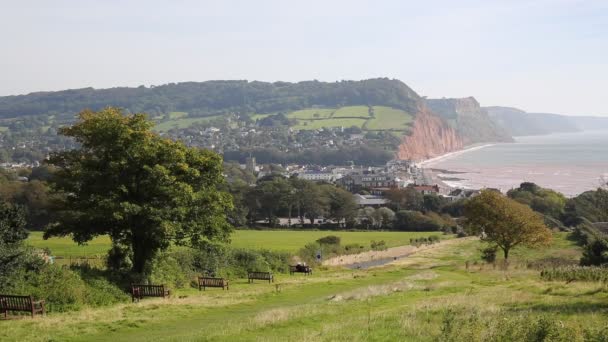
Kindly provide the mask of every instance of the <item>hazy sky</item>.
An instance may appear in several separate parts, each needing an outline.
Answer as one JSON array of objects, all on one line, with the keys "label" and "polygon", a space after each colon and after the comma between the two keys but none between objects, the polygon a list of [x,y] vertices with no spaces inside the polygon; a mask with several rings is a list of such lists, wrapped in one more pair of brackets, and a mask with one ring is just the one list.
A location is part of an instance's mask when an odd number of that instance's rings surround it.
[{"label": "hazy sky", "polygon": [[537,1],[468,1],[456,0],[434,1],[334,1],[292,0],[270,1],[172,1],[0,0],[0,95],[11,95],[43,90],[57,90],[69,88],[156,85],[172,82],[220,79],[276,80],[293,81],[316,79],[326,81],[382,77],[399,78],[420,94],[430,97],[454,97],[475,96],[482,105],[515,106],[529,111],[574,114],[608,115],[608,1],[541,0]]}]

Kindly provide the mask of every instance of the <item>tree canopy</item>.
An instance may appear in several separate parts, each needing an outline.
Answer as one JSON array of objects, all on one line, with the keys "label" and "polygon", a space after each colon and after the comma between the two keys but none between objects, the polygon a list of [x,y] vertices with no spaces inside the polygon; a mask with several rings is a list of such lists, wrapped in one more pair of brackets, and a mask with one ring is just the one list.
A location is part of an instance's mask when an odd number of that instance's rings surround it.
[{"label": "tree canopy", "polygon": [[520,246],[536,247],[548,244],[551,239],[551,231],[544,225],[542,217],[527,206],[517,202],[495,191],[485,189],[480,195],[470,200],[465,206],[465,216],[467,220],[467,226],[471,233],[480,235],[483,240],[493,243],[503,250],[505,260],[507,260],[511,249]]},{"label": "tree canopy", "polygon": [[171,243],[194,245],[210,241],[228,241],[231,228],[225,219],[232,206],[230,195],[217,189],[223,182],[221,157],[214,152],[186,147],[181,143],[162,138],[150,131],[152,124],[144,114],[123,115],[120,109],[107,108],[97,112],[86,110],[78,114],[78,122],[70,127],[63,128],[60,133],[76,140],[81,145],[77,149],[53,154],[48,162],[58,168],[50,183],[52,188],[62,195],[55,205],[56,216],[45,232],[45,237],[71,235],[76,242],[84,243],[99,235],[109,235],[114,245],[128,247],[132,259],[133,271],[140,274],[145,273],[147,264],[159,251],[168,248]]}]

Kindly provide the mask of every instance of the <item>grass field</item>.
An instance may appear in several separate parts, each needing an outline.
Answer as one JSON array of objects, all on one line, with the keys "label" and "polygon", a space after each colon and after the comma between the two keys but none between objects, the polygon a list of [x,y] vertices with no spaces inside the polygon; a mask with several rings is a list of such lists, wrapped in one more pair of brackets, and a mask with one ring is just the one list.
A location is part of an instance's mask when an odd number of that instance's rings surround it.
[{"label": "grass field", "polygon": [[[249,230],[237,230],[233,233],[231,246],[239,248],[264,249],[292,252],[296,252],[306,244],[328,235],[336,235],[342,237],[342,245],[356,243],[368,246],[372,240],[378,241],[384,240],[389,247],[409,244],[410,238],[427,237],[431,235],[441,235],[437,232],[359,232],[305,231],[289,231],[285,230],[271,231]],[[105,255],[110,247],[110,241],[108,237],[100,237],[96,238],[84,246],[80,246],[68,238],[53,238],[43,241],[41,232],[32,232],[26,243],[38,248],[49,248],[54,256],[69,257],[81,257],[85,256],[92,257]]]},{"label": "grass field", "polygon": [[361,128],[365,123],[367,119],[349,118],[343,118],[339,119],[335,119],[315,120],[298,120],[298,124],[292,127],[295,129],[304,130],[318,129],[320,128],[333,127],[348,127],[355,126]]},{"label": "grass field", "polygon": [[347,107],[342,107],[336,110],[333,115],[332,117],[334,118],[349,117],[355,117],[368,118],[370,117],[369,112],[369,107],[367,106],[345,106]]},{"label": "grass field", "polygon": [[9,130],[9,128],[5,126],[0,126],[0,132],[5,132]]},{"label": "grass field", "polygon": [[335,109],[303,109],[305,110],[300,110],[292,112],[287,115],[288,118],[302,119],[304,120],[321,119],[325,119],[330,118]]},{"label": "grass field", "polygon": [[176,128],[186,128],[196,123],[200,123],[208,121],[222,117],[218,115],[218,116],[201,117],[189,118],[183,118],[173,119],[159,123],[154,128],[155,131],[161,132]]},{"label": "grass field", "polygon": [[266,117],[273,115],[274,114],[261,114],[257,113],[259,114],[253,114],[249,117],[254,121],[265,118]]},{"label": "grass field", "polygon": [[378,106],[374,106],[374,118],[366,122],[365,129],[370,130],[393,130],[406,131],[409,129],[409,125],[412,121],[412,116],[404,111],[388,107]]},{"label": "grass field", "polygon": [[305,130],[309,130],[330,127],[348,127],[355,126],[367,130],[387,130],[403,132],[410,130],[410,125],[413,119],[411,115],[401,110],[382,106],[373,106],[374,118],[370,117],[368,106],[349,106],[336,109],[308,109],[291,112],[286,116],[297,119],[297,125],[293,126],[294,129]]},{"label": "grass field", "polygon": [[168,115],[170,119],[177,119],[184,118],[188,116],[188,113],[186,112],[170,112]]},{"label": "grass field", "polygon": [[[581,251],[561,234],[557,234],[552,247],[533,251],[521,249],[514,253],[511,268],[505,271],[489,267],[473,266],[467,270],[464,266],[465,260],[478,260],[481,243],[474,239],[454,239],[385,266],[368,270],[320,269],[310,277],[278,275],[274,285],[261,282],[249,285],[245,279],[231,279],[231,290],[210,289],[202,292],[192,289],[179,290],[171,299],[148,299],[136,304],[126,303],[103,308],[86,309],[76,312],[50,314],[44,318],[0,321],[0,340],[5,341],[188,341],[496,341],[582,341],[586,335],[588,341],[604,340],[599,331],[607,326],[608,292],[605,285],[596,283],[545,282],[539,279],[538,271],[521,267],[517,261],[553,257],[577,258]],[[540,327],[534,335],[522,335],[522,330]]]}]

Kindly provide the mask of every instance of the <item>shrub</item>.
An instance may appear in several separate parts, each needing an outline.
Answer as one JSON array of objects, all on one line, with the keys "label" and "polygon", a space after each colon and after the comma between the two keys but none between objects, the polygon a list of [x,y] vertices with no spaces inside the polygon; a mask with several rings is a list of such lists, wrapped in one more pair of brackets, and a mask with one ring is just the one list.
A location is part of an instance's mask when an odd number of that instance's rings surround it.
[{"label": "shrub", "polygon": [[330,236],[323,237],[315,241],[318,243],[322,245],[340,245],[341,241],[341,238],[337,236],[330,235]]},{"label": "shrub", "polygon": [[373,240],[371,242],[371,249],[375,251],[383,251],[388,249],[384,240],[382,240],[377,242]]},{"label": "shrub", "polygon": [[[582,340],[580,330],[565,326],[562,322],[555,318],[542,315],[511,315],[506,313],[483,315],[476,311],[456,310],[449,308],[444,311],[440,335],[436,337],[436,341],[460,341],[464,342],[475,341],[529,341],[533,342],[552,341],[571,341]],[[601,331],[595,331],[587,333],[588,336],[603,336]]]},{"label": "shrub", "polygon": [[593,281],[604,282],[608,281],[608,268],[593,266],[566,266],[542,270],[540,274],[541,278],[548,281]]},{"label": "shrub", "polygon": [[123,271],[128,270],[132,268],[132,262],[130,256],[131,253],[129,248],[126,246],[122,246],[117,244],[113,244],[111,249],[110,249],[106,258],[106,268],[117,271]]},{"label": "shrub", "polygon": [[64,311],[78,309],[86,302],[86,284],[77,273],[69,269],[53,265],[46,265],[36,272],[28,272],[23,274],[23,278],[19,279],[14,288],[16,294],[27,295],[31,295],[36,298],[46,300],[48,311]]},{"label": "shrub", "polygon": [[428,237],[414,238],[410,239],[410,244],[418,247],[419,246],[425,244],[433,244],[439,242],[440,240],[439,236],[433,235]]},{"label": "shrub", "polygon": [[498,252],[498,247],[494,245],[495,246],[491,246],[481,249],[481,259],[488,263],[492,263],[496,260],[497,250]]},{"label": "shrub", "polygon": [[172,253],[162,253],[154,259],[151,265],[151,270],[149,278],[151,284],[164,284],[170,287],[182,288],[189,284],[193,274],[192,266],[192,262],[189,264],[180,264]]}]

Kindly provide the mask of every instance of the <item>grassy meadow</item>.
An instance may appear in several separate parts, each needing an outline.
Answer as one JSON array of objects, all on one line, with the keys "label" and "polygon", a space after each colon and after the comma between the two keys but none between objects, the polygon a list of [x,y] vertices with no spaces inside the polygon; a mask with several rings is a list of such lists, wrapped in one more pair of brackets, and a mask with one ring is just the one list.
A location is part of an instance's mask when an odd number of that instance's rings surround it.
[{"label": "grassy meadow", "polygon": [[403,131],[408,130],[413,119],[411,115],[401,110],[382,106],[374,106],[374,118],[366,122],[365,129],[372,130],[396,130]]},{"label": "grassy meadow", "polygon": [[168,131],[175,128],[180,129],[189,127],[196,123],[203,123],[215,119],[219,118],[222,116],[197,117],[190,118],[183,116],[178,115],[184,112],[172,112],[176,115],[171,116],[172,119],[158,123],[154,128],[155,131],[161,132]]},{"label": "grassy meadow", "polygon": [[538,250],[518,249],[513,255],[510,269],[503,270],[476,263],[467,269],[464,261],[478,261],[483,244],[474,238],[452,239],[385,266],[366,270],[351,270],[339,268],[317,269],[312,276],[278,275],[275,284],[260,282],[248,285],[246,279],[231,279],[231,290],[212,289],[202,292],[192,289],[179,290],[171,299],[148,299],[134,304],[128,303],[73,312],[52,314],[45,318],[8,320],[0,322],[0,340],[5,341],[151,341],[396,341],[564,341],[603,340],[607,337],[608,289],[604,284],[591,282],[542,281],[537,270],[525,268],[523,263],[548,258],[577,259],[581,252],[564,234],[556,234],[552,246]]},{"label": "grassy meadow", "polygon": [[[440,235],[440,232],[368,232],[330,231],[263,230],[236,230],[232,236],[231,246],[238,248],[261,249],[290,252],[296,252],[306,244],[328,235],[335,235],[341,237],[343,245],[356,243],[368,246],[372,240],[378,241],[384,240],[389,247],[409,244],[410,238],[427,237],[431,235]],[[108,237],[98,237],[90,241],[87,245],[81,246],[73,242],[70,237],[43,239],[41,232],[32,232],[26,243],[38,248],[50,248],[52,255],[65,257],[104,256],[110,247],[110,241]]]},{"label": "grassy meadow", "polygon": [[342,107],[338,109],[334,112],[332,117],[334,118],[349,117],[357,117],[366,118],[366,119],[370,117],[369,112],[369,107],[367,106],[345,106],[347,107]]}]

